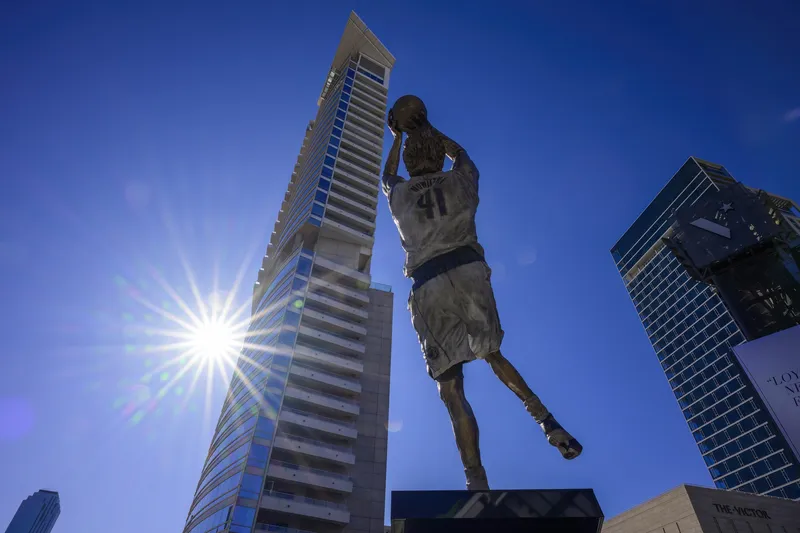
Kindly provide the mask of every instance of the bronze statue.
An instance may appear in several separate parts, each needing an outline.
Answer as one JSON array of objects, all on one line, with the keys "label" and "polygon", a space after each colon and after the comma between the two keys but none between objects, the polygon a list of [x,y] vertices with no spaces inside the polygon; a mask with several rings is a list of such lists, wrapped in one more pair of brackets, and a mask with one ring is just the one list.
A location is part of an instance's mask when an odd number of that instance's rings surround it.
[{"label": "bronze statue", "polygon": [[[448,410],[470,490],[488,490],[488,482],[480,455],[478,426],[463,387],[463,364],[476,359],[486,359],[496,375],[521,401],[542,429],[551,445],[556,446],[564,458],[573,459],[581,453],[583,447],[560,426],[510,362],[501,354],[502,330],[490,281],[491,273],[477,238],[475,219],[478,203],[478,171],[464,149],[430,124],[424,103],[416,96],[409,95],[399,98],[388,114],[388,125],[395,138],[385,166],[382,184],[406,254],[404,272],[413,282],[408,304],[429,374],[437,383],[440,396]],[[397,176],[401,151],[410,178],[406,180]],[[453,161],[452,170],[443,171],[446,156]],[[403,147],[403,134],[408,136]]]}]

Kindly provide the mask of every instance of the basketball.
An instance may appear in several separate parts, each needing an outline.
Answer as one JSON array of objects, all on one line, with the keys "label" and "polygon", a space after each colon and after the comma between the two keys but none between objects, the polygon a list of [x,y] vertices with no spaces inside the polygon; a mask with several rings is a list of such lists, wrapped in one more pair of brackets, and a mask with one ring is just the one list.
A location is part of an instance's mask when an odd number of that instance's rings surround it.
[{"label": "basketball", "polygon": [[393,116],[397,129],[406,133],[415,129],[427,122],[427,110],[422,100],[414,95],[406,95],[399,98],[392,107],[389,113],[389,121]]}]

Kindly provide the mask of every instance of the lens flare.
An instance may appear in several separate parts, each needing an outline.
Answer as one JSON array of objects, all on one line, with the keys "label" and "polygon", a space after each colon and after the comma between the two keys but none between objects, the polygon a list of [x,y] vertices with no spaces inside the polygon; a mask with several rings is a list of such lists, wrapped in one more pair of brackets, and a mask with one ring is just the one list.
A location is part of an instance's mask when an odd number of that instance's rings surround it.
[{"label": "lens flare", "polygon": [[237,339],[237,334],[232,325],[226,323],[218,319],[212,319],[206,321],[190,331],[192,348],[190,355],[194,358],[199,358],[203,362],[215,362],[238,349],[237,342],[240,347],[242,339]]}]

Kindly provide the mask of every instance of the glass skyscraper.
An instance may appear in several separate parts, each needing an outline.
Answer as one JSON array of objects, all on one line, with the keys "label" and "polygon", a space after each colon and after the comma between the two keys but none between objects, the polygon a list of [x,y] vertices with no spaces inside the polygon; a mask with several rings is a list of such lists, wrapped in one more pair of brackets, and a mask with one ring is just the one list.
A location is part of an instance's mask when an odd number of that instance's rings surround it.
[{"label": "glass skyscraper", "polygon": [[[723,166],[691,157],[671,179],[611,250],[621,276],[716,486],[725,489],[800,500],[800,470],[799,463],[732,352],[732,347],[746,340],[723,301],[711,286],[694,280],[661,239],[671,234],[675,220],[674,212],[682,206],[693,204],[706,194],[736,182]],[[770,194],[770,198],[796,234],[800,235],[800,214],[791,200]]]},{"label": "glass skyscraper", "polygon": [[40,490],[23,500],[8,527],[5,533],[50,533],[61,511],[59,495],[56,491]]},{"label": "glass skyscraper", "polygon": [[391,288],[372,283],[370,275],[389,77],[395,59],[356,15],[351,13],[329,72],[325,75],[316,118],[309,125],[254,288],[248,343],[259,347],[242,349],[185,525],[184,533],[250,532],[383,533],[387,440],[392,304]]}]

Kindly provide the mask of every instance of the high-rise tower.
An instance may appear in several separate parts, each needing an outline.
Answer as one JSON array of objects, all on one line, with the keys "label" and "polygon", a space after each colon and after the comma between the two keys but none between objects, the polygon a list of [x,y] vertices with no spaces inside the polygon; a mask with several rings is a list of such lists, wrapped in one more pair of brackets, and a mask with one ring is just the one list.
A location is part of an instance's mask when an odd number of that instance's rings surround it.
[{"label": "high-rise tower", "polygon": [[320,93],[317,116],[309,125],[255,286],[248,343],[259,348],[242,350],[186,523],[184,533],[251,532],[259,531],[332,533],[341,531],[383,533],[387,440],[392,306],[393,296],[388,287],[371,283],[370,273],[389,77],[395,59],[355,13],[351,14]]},{"label": "high-rise tower", "polygon": [[[800,280],[793,257],[800,257],[800,212],[794,201],[753,189],[738,183],[724,167],[691,156],[610,250],[652,345],[717,488],[800,500],[800,466],[780,427],[735,356],[733,347],[797,323],[797,298],[791,297]],[[766,238],[773,230],[781,232],[782,245]]]},{"label": "high-rise tower", "polygon": [[5,533],[50,533],[61,511],[59,494],[54,491],[40,490],[23,500],[8,527]]}]

